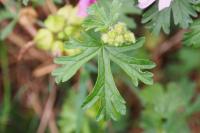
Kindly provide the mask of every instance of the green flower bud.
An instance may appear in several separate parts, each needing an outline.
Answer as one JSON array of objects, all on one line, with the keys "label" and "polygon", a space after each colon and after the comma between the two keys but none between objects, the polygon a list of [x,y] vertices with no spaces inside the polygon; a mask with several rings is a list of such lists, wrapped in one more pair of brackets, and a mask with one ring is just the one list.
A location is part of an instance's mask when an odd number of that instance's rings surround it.
[{"label": "green flower bud", "polygon": [[59,32],[59,31],[63,30],[64,27],[66,22],[65,23],[65,18],[61,16],[57,15],[50,15],[45,21],[44,23],[47,28],[51,31],[55,33]]},{"label": "green flower bud", "polygon": [[72,25],[81,25],[81,24],[83,20],[84,19],[77,16],[78,10],[78,8],[76,7],[74,8],[73,9],[69,18],[68,19],[68,23]]},{"label": "green flower bud", "polygon": [[36,43],[37,48],[44,50],[48,50],[47,51],[51,49],[51,46],[54,39],[53,38],[53,34],[47,29],[40,29],[37,33],[34,39],[34,40]]},{"label": "green flower bud", "polygon": [[108,43],[109,41],[109,36],[107,34],[103,34],[101,38],[104,43]]},{"label": "green flower bud", "polygon": [[62,55],[62,53],[64,49],[64,43],[61,41],[55,40],[57,41],[53,42],[51,49],[52,54],[56,56],[58,56]]},{"label": "green flower bud", "polygon": [[67,37],[66,36],[64,32],[60,32],[57,34],[57,38],[61,40],[63,40]]},{"label": "green flower bud", "polygon": [[109,38],[108,40],[108,44],[111,45],[113,45],[115,40],[113,39],[115,38]]},{"label": "green flower bud", "polygon": [[134,34],[130,32],[127,32],[124,36],[124,37],[127,42],[134,43],[136,42]]},{"label": "green flower bud", "polygon": [[115,46],[119,46],[124,43],[124,37],[121,35],[120,35],[116,37],[115,42]]},{"label": "green flower bud", "polygon": [[66,20],[70,17],[72,10],[73,12],[73,7],[71,5],[67,5],[61,8],[57,11],[57,15],[64,17]]},{"label": "green flower bud", "polygon": [[121,34],[127,30],[126,25],[123,23],[119,22],[119,23],[115,25],[113,30],[116,32],[116,33]]},{"label": "green flower bud", "polygon": [[107,44],[109,45],[120,46],[124,44],[133,43],[135,43],[135,37],[133,33],[129,31],[128,30],[126,27],[127,26],[123,23],[119,23],[115,25],[113,26],[115,27],[111,27],[109,31],[107,33],[103,33],[101,37],[102,41]]},{"label": "green flower bud", "polygon": [[67,36],[71,36],[73,33],[75,29],[73,29],[75,28],[71,26],[67,26],[64,30],[64,32]]},{"label": "green flower bud", "polygon": [[113,31],[109,31],[108,34],[109,38],[113,38],[113,40],[116,36],[116,33],[112,30]]}]

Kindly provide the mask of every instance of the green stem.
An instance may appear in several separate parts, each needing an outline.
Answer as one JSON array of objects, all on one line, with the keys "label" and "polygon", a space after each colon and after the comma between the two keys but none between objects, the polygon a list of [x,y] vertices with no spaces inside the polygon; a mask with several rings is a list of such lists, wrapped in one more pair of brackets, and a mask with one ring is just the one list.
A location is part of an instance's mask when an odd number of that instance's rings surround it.
[{"label": "green stem", "polygon": [[9,114],[11,106],[11,100],[10,102],[11,96],[11,91],[9,75],[8,61],[7,50],[4,44],[0,43],[0,56],[1,66],[3,78],[3,92],[4,90],[3,99],[3,106],[2,111],[1,122],[4,124],[0,124],[3,126],[0,127],[0,131],[4,131],[5,129],[6,122],[8,121]]}]

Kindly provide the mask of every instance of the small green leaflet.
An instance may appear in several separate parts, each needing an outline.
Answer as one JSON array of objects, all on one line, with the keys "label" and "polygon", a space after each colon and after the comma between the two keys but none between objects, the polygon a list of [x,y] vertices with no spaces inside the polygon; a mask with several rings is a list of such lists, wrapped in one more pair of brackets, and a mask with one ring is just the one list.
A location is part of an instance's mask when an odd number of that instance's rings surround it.
[{"label": "small green leaflet", "polygon": [[105,0],[99,0],[101,1],[94,4],[88,9],[88,13],[89,15],[84,22],[83,26],[87,29],[86,30],[94,29],[96,31],[103,31],[107,29],[112,25],[116,23],[119,17],[119,11],[122,5],[122,3],[117,0],[113,0],[111,4],[110,5],[106,4],[104,4],[108,2],[103,1]]},{"label": "small green leaflet", "polygon": [[200,34],[200,20],[196,20],[190,27],[189,29],[190,29],[189,31],[185,33],[184,37],[183,42],[185,46],[191,46],[197,48],[199,48],[200,46],[200,40],[199,42]]},{"label": "small green leaflet", "polygon": [[80,68],[80,67],[91,59],[97,54],[98,50],[98,48],[89,48],[85,50],[80,54],[70,57],[69,56],[65,57],[57,57],[59,58],[55,59],[55,63],[58,64],[64,64],[64,66],[59,68],[52,72],[52,75],[57,77],[55,78],[57,79],[55,79],[57,83],[62,82],[68,81]]},{"label": "small green leaflet", "polygon": [[170,21],[172,16],[173,18],[173,23],[178,26],[182,28],[188,28],[191,23],[193,22],[192,17],[196,17],[197,15],[196,11],[194,7],[194,3],[192,1],[188,0],[173,0],[170,7],[165,9],[161,11],[158,11],[158,9],[156,5],[153,6],[145,12],[143,16],[142,23],[143,23],[147,24],[147,28],[149,28],[153,33],[158,34],[161,30],[162,29],[165,33],[169,33],[170,31],[171,21]]}]

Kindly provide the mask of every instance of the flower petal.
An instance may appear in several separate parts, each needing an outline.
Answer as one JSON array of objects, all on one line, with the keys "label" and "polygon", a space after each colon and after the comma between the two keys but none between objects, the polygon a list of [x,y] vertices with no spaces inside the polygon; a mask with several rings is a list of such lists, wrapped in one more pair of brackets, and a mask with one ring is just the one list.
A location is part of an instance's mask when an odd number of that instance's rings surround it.
[{"label": "flower petal", "polygon": [[138,7],[142,9],[144,9],[151,5],[152,3],[156,1],[157,0],[139,0],[139,2]]},{"label": "flower petal", "polygon": [[170,6],[170,5],[172,1],[173,0],[159,0],[159,6],[158,4],[159,11],[160,11]]},{"label": "flower petal", "polygon": [[80,0],[78,4],[78,16],[82,17],[86,17],[87,15],[87,8],[92,4],[96,2],[96,0]]}]

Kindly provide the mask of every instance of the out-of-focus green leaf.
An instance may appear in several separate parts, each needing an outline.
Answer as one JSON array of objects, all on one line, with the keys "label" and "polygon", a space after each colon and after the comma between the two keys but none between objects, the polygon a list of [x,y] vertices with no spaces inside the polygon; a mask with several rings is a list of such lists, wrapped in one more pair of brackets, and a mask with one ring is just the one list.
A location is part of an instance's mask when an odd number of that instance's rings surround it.
[{"label": "out-of-focus green leaf", "polygon": [[4,29],[0,31],[0,40],[3,40],[11,33],[15,26],[17,22],[18,18],[16,18],[10,22]]},{"label": "out-of-focus green leaf", "polygon": [[0,10],[0,21],[7,19],[13,18],[14,16],[15,15],[6,10]]},{"label": "out-of-focus green leaf", "polygon": [[[188,0],[174,0],[173,2],[172,0],[171,6],[167,8],[162,10],[163,11],[158,11],[158,9],[156,5],[153,6],[145,12],[143,16],[142,23],[143,23],[147,24],[147,28],[151,29],[153,33],[158,34],[161,30],[161,29],[166,33],[170,33],[171,19],[173,16],[173,23],[178,26],[182,28],[188,28],[191,23],[193,22],[192,17],[196,17],[197,15],[197,14],[193,6],[195,4]],[[172,15],[171,17],[171,13],[172,11]]]},{"label": "out-of-focus green leaf", "polygon": [[199,48],[200,46],[200,40],[199,42],[200,34],[200,20],[196,20],[190,27],[190,31],[189,31],[185,33],[183,41],[185,46],[191,46],[197,48]]},{"label": "out-of-focus green leaf", "polygon": [[198,97],[194,103],[192,102],[192,98],[194,95],[194,84],[187,81],[188,80],[183,80],[180,84],[180,85],[173,83],[168,84],[167,88],[165,90],[160,84],[156,84],[143,90],[142,91],[140,95],[141,101],[145,108],[142,112],[142,126],[145,130],[145,132],[163,132],[176,133],[178,132],[189,133],[189,129],[187,125],[187,120],[190,115],[195,112],[200,110],[200,106],[197,106],[197,103],[199,103],[199,99]]}]

